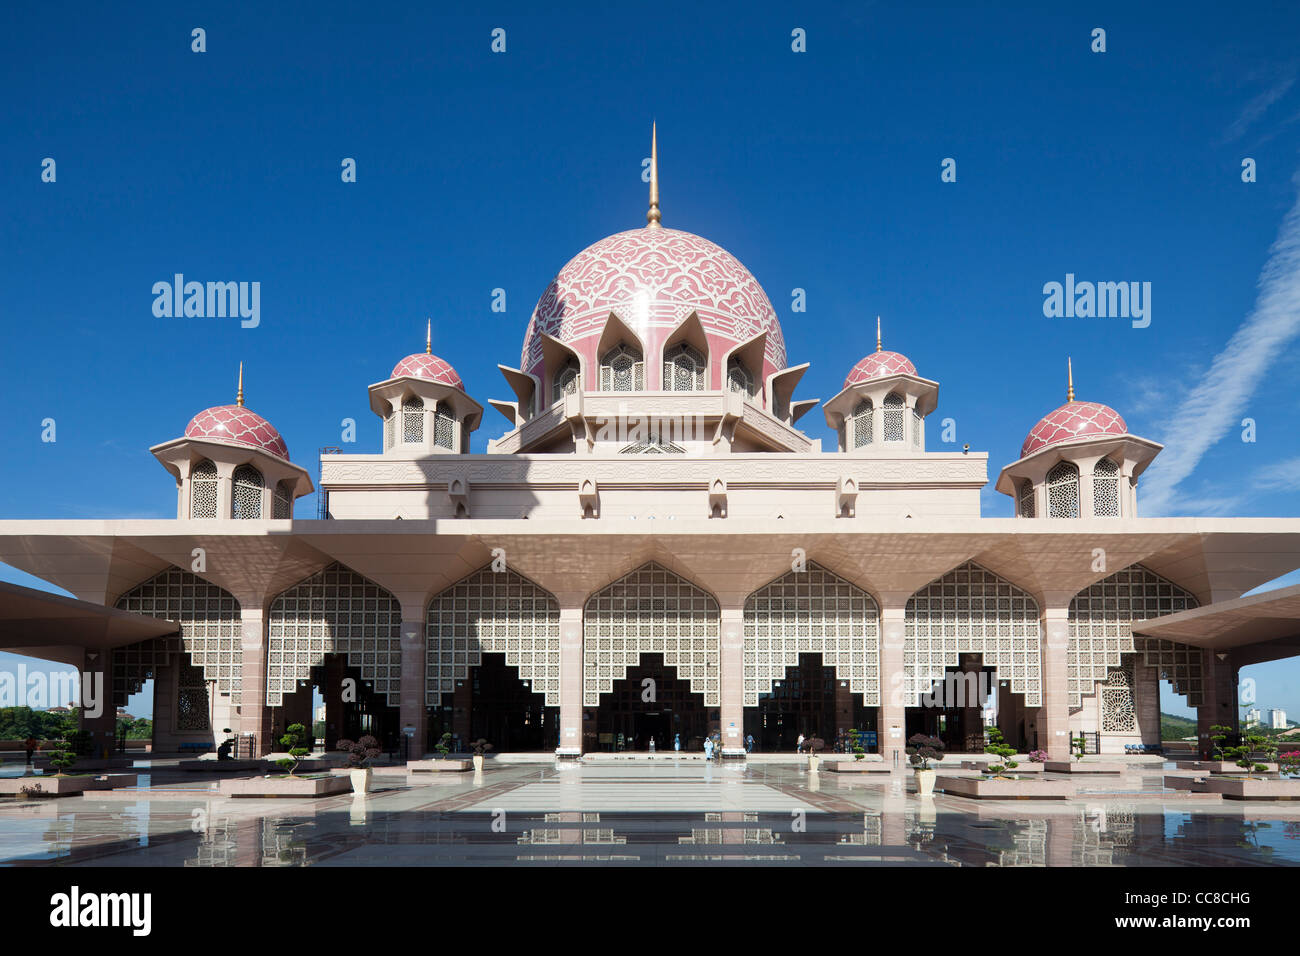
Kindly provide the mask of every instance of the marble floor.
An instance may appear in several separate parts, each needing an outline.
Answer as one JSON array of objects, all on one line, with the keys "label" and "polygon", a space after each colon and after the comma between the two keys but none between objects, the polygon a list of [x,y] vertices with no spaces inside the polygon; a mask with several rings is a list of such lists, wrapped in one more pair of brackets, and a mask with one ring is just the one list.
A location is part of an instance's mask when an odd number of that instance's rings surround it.
[{"label": "marble floor", "polygon": [[1096,786],[1099,792],[1063,801],[975,801],[941,794],[922,800],[905,772],[853,778],[829,773],[811,774],[799,763],[740,766],[663,759],[613,764],[496,764],[481,774],[410,774],[393,767],[375,771],[375,793],[308,799],[228,799],[212,790],[213,780],[176,770],[172,761],[140,761],[138,789],[65,798],[0,801],[0,866],[357,866],[493,864],[1035,866],[1300,866],[1300,804],[1241,804],[1162,794],[1159,767],[1138,769]]}]

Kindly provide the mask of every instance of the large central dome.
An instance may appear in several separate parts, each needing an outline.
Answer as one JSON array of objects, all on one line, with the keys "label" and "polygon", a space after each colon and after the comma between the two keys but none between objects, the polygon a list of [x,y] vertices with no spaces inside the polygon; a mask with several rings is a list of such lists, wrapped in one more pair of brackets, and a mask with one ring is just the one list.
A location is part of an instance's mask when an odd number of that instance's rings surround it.
[{"label": "large central dome", "polygon": [[612,311],[639,336],[651,355],[682,320],[695,311],[717,356],[765,331],[767,335],[761,380],[786,366],[786,352],[781,329],[770,301],[753,275],[730,253],[706,239],[687,232],[663,228],[640,228],[612,235],[583,250],[562,268],[536,305],[524,339],[521,361],[522,370],[541,376],[543,372],[542,333],[552,336],[593,362],[601,333]]}]

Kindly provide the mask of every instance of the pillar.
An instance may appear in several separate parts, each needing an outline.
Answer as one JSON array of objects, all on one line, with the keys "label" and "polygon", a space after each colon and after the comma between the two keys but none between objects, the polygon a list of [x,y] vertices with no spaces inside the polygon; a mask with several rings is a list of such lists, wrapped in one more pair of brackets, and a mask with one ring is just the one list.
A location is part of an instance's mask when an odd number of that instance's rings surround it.
[{"label": "pillar", "polygon": [[344,656],[336,654],[328,655],[323,666],[324,678],[321,692],[325,708],[325,722],[324,747],[327,752],[333,750],[343,731],[343,681],[346,669]]},{"label": "pillar", "polygon": [[267,649],[266,620],[259,601],[240,598],[242,663],[241,668],[241,703],[239,709],[238,731],[241,737],[252,736],[253,757],[270,752],[270,710],[266,704],[266,675]]},{"label": "pillar", "polygon": [[743,660],[743,604],[729,604],[721,608],[719,666],[720,713],[722,757],[744,757],[746,753],[744,743],[744,683]]},{"label": "pillar", "polygon": [[906,595],[895,603],[885,602],[881,609],[880,676],[878,735],[879,751],[885,761],[891,764],[897,759],[900,766],[906,764],[906,756],[903,752],[906,746],[905,723],[906,688],[904,676],[905,611]]},{"label": "pillar", "polygon": [[402,601],[403,621],[400,630],[401,665],[399,703],[400,733],[407,742],[407,758],[422,759],[428,746],[428,710],[426,700],[426,629],[423,601],[414,602]]},{"label": "pillar", "polygon": [[116,738],[116,707],[112,698],[111,650],[88,651],[84,653],[79,701],[81,705],[80,728],[91,735],[91,748],[89,759],[99,759],[111,756],[115,750]]},{"label": "pillar", "polygon": [[560,696],[559,733],[556,755],[562,757],[572,757],[580,755],[584,749],[582,657],[583,651],[583,625],[581,604],[574,602],[572,606],[562,606],[560,613]]},{"label": "pillar", "polygon": [[1068,605],[1047,607],[1042,622],[1044,636],[1042,648],[1041,677],[1042,704],[1036,724],[1038,749],[1045,750],[1053,761],[1068,761],[1070,757],[1068,662],[1069,631],[1068,624]]},{"label": "pillar", "polygon": [[1198,748],[1202,759],[1210,759],[1214,746],[1212,726],[1221,725],[1231,728],[1231,734],[1240,732],[1237,702],[1237,670],[1231,652],[1202,650],[1203,684],[1203,702],[1197,708]]}]

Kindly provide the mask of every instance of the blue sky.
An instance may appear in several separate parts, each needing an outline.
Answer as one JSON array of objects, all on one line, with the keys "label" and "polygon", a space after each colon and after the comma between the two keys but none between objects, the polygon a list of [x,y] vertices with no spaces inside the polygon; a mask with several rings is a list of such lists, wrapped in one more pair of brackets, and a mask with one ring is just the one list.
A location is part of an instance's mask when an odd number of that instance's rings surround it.
[{"label": "blue sky", "polygon": [[[1068,5],[785,5],[503,5],[469,16],[417,5],[281,4],[270,10],[176,3],[111,8],[54,4],[0,11],[2,370],[0,513],[5,518],[171,517],[174,485],[146,449],[179,435],[195,411],[233,400],[237,362],[245,361],[247,403],[281,429],[295,459],[312,469],[317,447],[339,444],[341,419],[358,421],[358,451],[378,451],[381,435],[365,390],[422,343],[426,316],[433,318],[434,351],[454,364],[477,400],[509,395],[495,364],[516,364],[527,316],[550,278],[573,254],[605,235],[643,224],[647,190],[640,177],[652,119],[658,120],[664,224],[705,235],[733,252],[762,282],[782,320],[791,362],[812,362],[798,395],[829,398],[855,360],[874,346],[874,316],[883,315],[886,342],[941,385],[939,415],[957,420],[956,446],[989,451],[991,473],[1015,458],[1027,429],[1064,399],[1064,357],[1073,356],[1078,397],[1113,404],[1136,432],[1169,445],[1143,482],[1150,513],[1297,516],[1300,455],[1293,424],[1300,416],[1297,173],[1300,168],[1300,9],[1293,4]],[[179,272],[193,279],[261,282],[261,321],[155,318],[151,286]],[[1042,285],[1065,278],[1152,283],[1152,320],[1044,318]],[[1262,698],[1300,714],[1300,663],[1250,669]],[[983,513],[1009,516],[1011,502],[988,487]],[[506,427],[489,409],[473,450]],[[816,411],[803,421],[812,436],[833,439]],[[340,182],[342,158],[357,159],[357,183]],[[792,289],[807,290],[807,313],[790,313]],[[206,29],[207,53],[190,52],[192,28]],[[945,157],[957,160],[957,183],[939,181]],[[491,53],[491,30],[506,29],[506,53]],[[1242,417],[1256,420],[1257,441],[1240,441]],[[1242,158],[1256,160],[1257,182],[1241,182]],[[40,441],[44,418],[57,421],[57,443]],[[43,158],[56,159],[57,182],[41,182]],[[1094,27],[1106,29],[1106,53],[1090,51]],[[506,313],[490,311],[494,288],[506,290]],[[807,52],[791,51],[793,29],[806,30]]]}]

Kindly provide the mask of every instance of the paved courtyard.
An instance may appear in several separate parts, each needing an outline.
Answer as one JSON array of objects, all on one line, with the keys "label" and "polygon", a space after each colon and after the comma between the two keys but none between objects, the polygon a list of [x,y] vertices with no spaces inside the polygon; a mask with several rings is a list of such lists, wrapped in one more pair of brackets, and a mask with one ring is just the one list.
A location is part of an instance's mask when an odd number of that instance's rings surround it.
[{"label": "paved courtyard", "polygon": [[616,863],[632,865],[697,864],[977,866],[1191,866],[1300,865],[1300,805],[1235,803],[1173,794],[1161,788],[1160,765],[1138,768],[1065,802],[977,801],[941,794],[922,800],[905,772],[862,777],[809,772],[797,761],[723,765],[663,759],[557,765],[550,762],[491,765],[483,774],[408,774],[399,767],[377,769],[374,794],[304,799],[228,799],[215,793],[212,780],[176,771],[173,761],[139,761],[140,788],[108,794],[0,803],[0,862],[6,865],[175,866],[315,866]]}]

